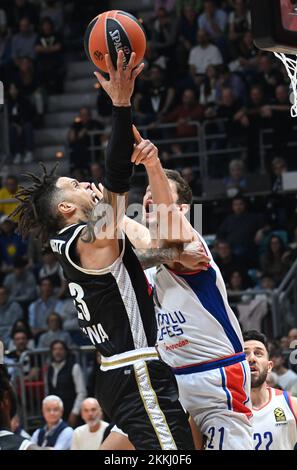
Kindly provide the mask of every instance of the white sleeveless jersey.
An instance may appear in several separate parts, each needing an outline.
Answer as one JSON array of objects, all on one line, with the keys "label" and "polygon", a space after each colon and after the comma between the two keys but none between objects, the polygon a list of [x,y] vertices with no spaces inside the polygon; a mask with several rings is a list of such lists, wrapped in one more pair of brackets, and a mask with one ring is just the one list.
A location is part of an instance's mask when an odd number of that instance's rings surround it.
[{"label": "white sleeveless jersey", "polygon": [[204,239],[199,235],[205,250],[211,259],[209,269],[195,273],[176,273],[162,265],[157,268],[152,268],[146,271],[148,279],[154,288],[156,311],[158,326],[158,350],[163,360],[173,368],[184,367],[209,361],[214,361],[221,358],[243,352],[243,340],[239,324],[236,317],[228,303],[225,285],[219,269],[215,263]]},{"label": "white sleeveless jersey", "polygon": [[297,424],[290,400],[290,396],[288,392],[271,388],[268,388],[270,396],[269,402],[259,409],[253,408],[253,428],[254,450],[293,450],[297,442]]}]

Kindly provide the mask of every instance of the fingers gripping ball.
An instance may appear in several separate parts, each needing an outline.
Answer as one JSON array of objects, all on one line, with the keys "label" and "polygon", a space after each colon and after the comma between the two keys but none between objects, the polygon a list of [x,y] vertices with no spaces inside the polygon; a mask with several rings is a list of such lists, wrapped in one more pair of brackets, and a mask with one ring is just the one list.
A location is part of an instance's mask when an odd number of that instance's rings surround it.
[{"label": "fingers gripping ball", "polygon": [[146,39],[144,31],[142,27],[136,18],[128,13],[117,10],[112,10],[101,14],[94,18],[89,24],[85,33],[84,42],[85,50],[88,57],[94,64],[98,68],[103,72],[107,72],[105,58],[105,54],[110,54],[111,60],[116,69],[118,51],[123,50],[124,54],[123,65],[128,64],[132,51],[136,54],[135,66],[141,62],[145,53],[146,45]]}]

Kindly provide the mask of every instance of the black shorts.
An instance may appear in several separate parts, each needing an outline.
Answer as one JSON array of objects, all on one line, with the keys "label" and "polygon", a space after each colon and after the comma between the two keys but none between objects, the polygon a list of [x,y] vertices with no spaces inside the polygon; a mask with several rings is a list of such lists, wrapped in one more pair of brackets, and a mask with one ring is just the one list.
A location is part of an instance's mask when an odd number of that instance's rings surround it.
[{"label": "black shorts", "polygon": [[178,389],[174,375],[169,367],[161,361],[157,360],[150,361],[139,361],[132,365],[100,373],[100,384],[98,388],[99,395],[98,399],[104,411],[110,419],[114,423],[124,432],[128,435],[131,442],[137,450],[185,450],[194,449],[191,431],[186,414],[178,399]]}]

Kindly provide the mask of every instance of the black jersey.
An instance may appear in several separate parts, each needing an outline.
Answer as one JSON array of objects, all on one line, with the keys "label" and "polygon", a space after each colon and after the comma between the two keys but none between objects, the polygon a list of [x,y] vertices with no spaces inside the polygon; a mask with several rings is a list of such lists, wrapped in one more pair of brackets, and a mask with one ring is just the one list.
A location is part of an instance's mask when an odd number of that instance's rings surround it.
[{"label": "black jersey", "polygon": [[61,264],[69,287],[70,293],[75,303],[78,315],[79,326],[103,356],[108,357],[128,351],[141,348],[154,347],[156,343],[157,327],[151,289],[137,257],[134,252],[131,244],[125,235],[121,241],[121,254],[115,262],[107,268],[95,270],[84,269],[80,265],[76,250],[76,241],[86,224],[81,223],[69,226],[63,229],[54,237],[50,241],[51,247]]},{"label": "black jersey", "polygon": [[27,439],[6,430],[0,430],[0,450],[27,450],[30,445],[32,445],[32,443]]}]

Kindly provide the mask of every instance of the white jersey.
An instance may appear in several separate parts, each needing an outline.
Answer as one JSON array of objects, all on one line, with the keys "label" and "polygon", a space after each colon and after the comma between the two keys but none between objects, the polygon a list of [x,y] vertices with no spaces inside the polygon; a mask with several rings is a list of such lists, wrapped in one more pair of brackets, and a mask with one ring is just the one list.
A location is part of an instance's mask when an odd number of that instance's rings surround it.
[{"label": "white jersey", "polygon": [[146,271],[149,281],[154,287],[157,321],[158,319],[158,350],[163,360],[173,368],[188,367],[194,363],[198,364],[242,353],[243,349],[243,339],[238,321],[228,303],[225,285],[219,269],[215,263],[209,250],[203,238],[199,235],[204,248],[211,260],[208,270],[194,273],[176,273],[162,265],[157,268],[152,268]]},{"label": "white jersey", "polygon": [[297,441],[297,425],[296,418],[294,415],[289,393],[285,391],[271,388],[268,388],[270,397],[268,403],[267,403],[259,409],[253,408],[253,432],[254,446],[255,450],[292,450],[295,448]]}]

